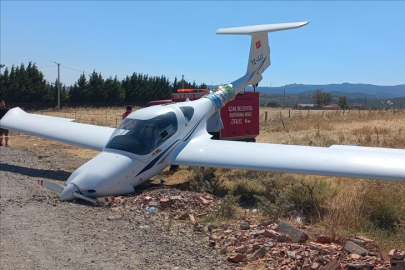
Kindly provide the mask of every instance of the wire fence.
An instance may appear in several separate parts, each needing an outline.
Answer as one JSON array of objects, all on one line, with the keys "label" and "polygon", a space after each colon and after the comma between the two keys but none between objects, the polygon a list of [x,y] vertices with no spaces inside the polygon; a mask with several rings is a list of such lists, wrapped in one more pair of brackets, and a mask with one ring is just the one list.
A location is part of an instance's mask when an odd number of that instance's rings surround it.
[{"label": "wire fence", "polygon": [[[79,102],[73,103],[62,104],[61,107],[64,111],[66,109],[68,110],[74,108],[106,108],[113,107],[117,108],[120,107],[124,108],[128,105],[138,107],[142,107],[146,106],[147,102]],[[45,110],[53,110],[57,109],[57,103],[7,103],[7,107],[10,108],[19,107],[24,110],[28,111]]]},{"label": "wire fence", "polygon": [[362,109],[354,109],[344,110],[340,109],[334,110],[313,110],[309,109],[305,110],[295,110],[285,109],[279,110],[273,109],[261,108],[260,116],[260,120],[265,122],[280,119],[295,119],[302,120],[300,119],[319,118],[364,118],[380,116],[394,114],[405,114],[405,109],[384,109],[374,110],[370,109],[366,110]]},{"label": "wire fence", "polygon": [[[262,107],[260,109],[259,119],[261,123],[265,123],[284,121],[288,120],[293,121],[300,121],[333,119],[337,120],[362,119],[390,116],[396,114],[405,115],[405,109],[396,109],[364,110],[304,110],[282,109]],[[55,109],[37,110],[31,110],[33,113],[52,116],[74,119],[76,122],[96,125],[116,127],[122,120],[122,115],[125,111],[125,106],[121,107],[104,107],[94,108],[88,107],[68,108],[64,108],[60,111]],[[143,108],[143,106],[137,106],[133,105],[133,111]]]}]

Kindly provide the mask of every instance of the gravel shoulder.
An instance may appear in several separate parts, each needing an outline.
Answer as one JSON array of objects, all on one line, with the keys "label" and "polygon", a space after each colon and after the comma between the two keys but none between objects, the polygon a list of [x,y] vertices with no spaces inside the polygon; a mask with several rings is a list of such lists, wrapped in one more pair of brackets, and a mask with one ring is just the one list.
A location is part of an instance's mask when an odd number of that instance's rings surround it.
[{"label": "gravel shoulder", "polygon": [[203,243],[199,236],[191,231],[190,226],[175,220],[169,232],[164,229],[162,212],[155,215],[143,215],[138,212],[125,212],[122,220],[106,220],[112,214],[110,207],[92,205],[85,202],[60,202],[57,194],[38,185],[37,180],[45,179],[61,183],[78,167],[87,161],[56,153],[37,153],[10,148],[0,147],[0,269],[149,269],[229,269],[228,263],[224,259]]}]

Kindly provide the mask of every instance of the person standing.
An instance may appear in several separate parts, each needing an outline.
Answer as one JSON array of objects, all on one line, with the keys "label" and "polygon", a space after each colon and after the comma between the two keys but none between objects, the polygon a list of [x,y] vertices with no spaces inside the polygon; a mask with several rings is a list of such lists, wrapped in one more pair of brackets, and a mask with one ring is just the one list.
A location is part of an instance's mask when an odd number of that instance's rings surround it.
[{"label": "person standing", "polygon": [[126,112],[122,115],[122,119],[125,119],[132,111],[132,106],[126,106]]},{"label": "person standing", "polygon": [[[9,136],[8,137],[9,131],[9,130],[1,128],[1,125],[0,128],[0,146],[4,145],[3,144],[3,134],[5,138],[5,146],[8,146],[8,142]],[[2,100],[0,103],[0,121],[3,117],[6,113],[10,110],[5,107],[5,102]]]}]

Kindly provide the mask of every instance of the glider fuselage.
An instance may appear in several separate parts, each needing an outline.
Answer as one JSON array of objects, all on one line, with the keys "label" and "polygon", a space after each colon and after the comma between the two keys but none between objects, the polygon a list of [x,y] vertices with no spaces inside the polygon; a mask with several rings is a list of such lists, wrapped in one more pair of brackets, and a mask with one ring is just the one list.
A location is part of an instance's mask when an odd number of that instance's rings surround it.
[{"label": "glider fuselage", "polygon": [[132,193],[134,192],[134,188],[157,174],[170,164],[171,156],[177,153],[197,134],[208,136],[205,119],[209,118],[215,111],[212,101],[206,98],[200,100],[156,106],[145,108],[134,112],[122,121],[112,135],[102,152],[76,170],[69,178],[66,183],[67,187],[61,195],[61,200],[73,200],[73,192],[78,192],[84,196],[93,198]]}]

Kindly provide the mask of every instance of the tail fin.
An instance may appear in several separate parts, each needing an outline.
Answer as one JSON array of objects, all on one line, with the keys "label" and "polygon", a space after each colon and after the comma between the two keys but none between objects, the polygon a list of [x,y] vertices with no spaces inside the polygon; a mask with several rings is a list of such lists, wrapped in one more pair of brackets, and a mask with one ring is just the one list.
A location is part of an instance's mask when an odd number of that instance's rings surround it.
[{"label": "tail fin", "polygon": [[293,29],[307,25],[309,21],[305,22],[286,23],[276,24],[272,24],[249,26],[229,28],[222,28],[217,30],[216,34],[245,35],[252,35],[249,59],[246,74],[238,80],[232,83],[236,93],[240,92],[244,87],[258,83],[262,78],[261,74],[271,65],[270,56],[270,49],[268,39],[268,32],[272,32]]}]

